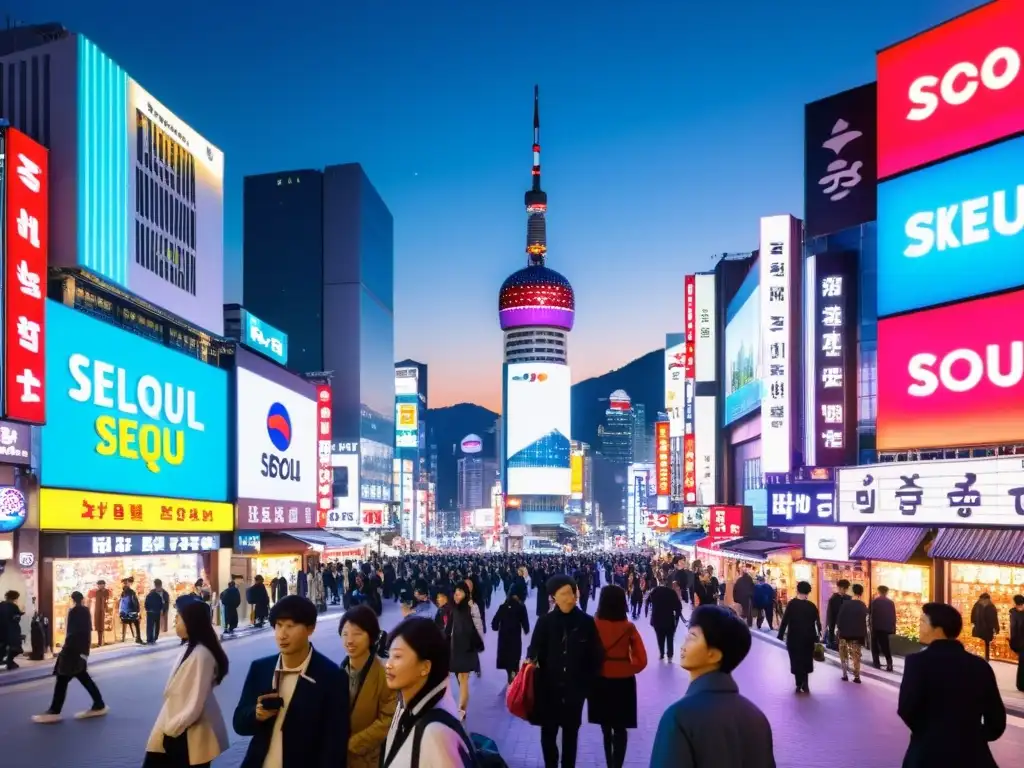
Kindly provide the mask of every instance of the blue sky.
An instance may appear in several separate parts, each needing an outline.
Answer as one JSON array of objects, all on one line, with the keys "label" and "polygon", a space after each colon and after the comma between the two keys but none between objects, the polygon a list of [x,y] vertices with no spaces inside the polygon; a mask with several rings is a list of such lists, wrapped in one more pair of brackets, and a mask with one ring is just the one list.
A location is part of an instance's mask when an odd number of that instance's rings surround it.
[{"label": "blue sky", "polygon": [[371,0],[136,3],[123,0],[8,0],[5,11],[22,22],[57,20],[93,39],[156,97],[226,152],[226,299],[241,300],[241,180],[245,174],[357,161],[364,165],[395,217],[395,354],[429,363],[432,406],[468,400],[494,407],[500,403],[501,334],[497,319],[497,292],[505,275],[525,264],[525,215],[521,198],[530,181],[532,85],[541,84],[544,186],[549,195],[549,264],[572,280],[578,308],[569,354],[575,381],[596,375],[663,344],[665,332],[682,330],[682,276],[712,267],[714,253],[755,249],[760,215],[802,211],[802,104],[874,79],[874,51],[980,4],[972,0],[864,0],[860,3],[651,0],[625,4],[568,0],[530,5],[499,0]]}]

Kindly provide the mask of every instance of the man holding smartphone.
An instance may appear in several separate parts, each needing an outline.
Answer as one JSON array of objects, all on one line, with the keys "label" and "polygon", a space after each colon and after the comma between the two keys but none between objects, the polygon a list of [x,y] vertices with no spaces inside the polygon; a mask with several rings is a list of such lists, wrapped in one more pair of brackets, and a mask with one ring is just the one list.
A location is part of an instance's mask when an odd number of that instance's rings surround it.
[{"label": "man holding smartphone", "polygon": [[344,674],[336,664],[313,648],[310,638],[316,628],[318,612],[316,607],[309,599],[291,594],[277,602],[271,610],[269,619],[280,653],[252,662],[233,718],[234,730],[240,735],[253,737],[240,768],[284,768],[288,766],[309,766],[315,768],[345,768],[349,733],[348,685]]}]

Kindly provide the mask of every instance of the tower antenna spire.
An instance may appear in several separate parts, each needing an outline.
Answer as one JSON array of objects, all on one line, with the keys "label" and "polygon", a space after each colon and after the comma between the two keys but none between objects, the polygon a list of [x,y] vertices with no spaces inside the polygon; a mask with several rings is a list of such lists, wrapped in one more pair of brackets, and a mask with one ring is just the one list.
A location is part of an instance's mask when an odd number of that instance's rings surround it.
[{"label": "tower antenna spire", "polygon": [[547,198],[541,187],[539,92],[539,85],[534,86],[534,95],[532,188],[525,194],[525,203],[527,211],[527,241],[528,265],[544,266],[547,248],[546,241],[546,222]]},{"label": "tower antenna spire", "polygon": [[535,85],[534,90],[534,107],[533,130],[533,190],[537,191],[541,190],[540,142],[539,94],[539,85]]}]

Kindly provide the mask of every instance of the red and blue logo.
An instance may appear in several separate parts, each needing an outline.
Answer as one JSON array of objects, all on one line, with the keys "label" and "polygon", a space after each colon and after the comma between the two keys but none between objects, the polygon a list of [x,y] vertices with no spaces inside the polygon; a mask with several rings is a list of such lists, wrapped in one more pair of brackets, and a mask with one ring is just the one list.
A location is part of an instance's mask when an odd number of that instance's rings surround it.
[{"label": "red and blue logo", "polygon": [[292,426],[289,413],[285,406],[279,402],[275,402],[269,408],[266,421],[268,436],[276,449],[283,452],[289,448],[292,438]]}]

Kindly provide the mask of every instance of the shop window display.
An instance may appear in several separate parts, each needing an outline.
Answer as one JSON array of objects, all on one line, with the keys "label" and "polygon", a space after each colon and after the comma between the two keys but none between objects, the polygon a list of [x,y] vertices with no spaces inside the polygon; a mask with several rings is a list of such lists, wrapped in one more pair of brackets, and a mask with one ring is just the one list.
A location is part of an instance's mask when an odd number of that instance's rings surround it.
[{"label": "shop window display", "polygon": [[873,590],[882,585],[889,587],[888,597],[895,603],[897,618],[896,635],[917,642],[919,638],[919,625],[922,606],[931,600],[930,587],[931,570],[928,566],[879,562],[873,562],[871,573],[871,584]]},{"label": "shop window display", "polygon": [[984,655],[984,642],[972,636],[971,612],[981,593],[989,593],[999,619],[999,629],[990,646],[990,659],[1017,663],[1017,655],[1009,649],[1009,612],[1013,607],[1013,596],[1024,593],[1024,568],[987,564],[951,563],[949,567],[949,601],[962,615],[964,622],[964,630],[960,639],[968,650],[980,656]]},{"label": "shop window display", "polygon": [[279,555],[277,556],[257,556],[253,558],[254,569],[251,575],[262,575],[269,592],[271,580],[278,577],[283,577],[288,581],[288,594],[297,594],[297,576],[302,567],[302,555]]},{"label": "shop window display", "polygon": [[[109,592],[104,611],[104,643],[120,642],[122,627],[118,611],[122,580],[131,577],[133,581],[132,587],[138,595],[141,607],[146,595],[153,587],[153,579],[160,579],[170,598],[168,624],[160,629],[165,633],[173,624],[175,613],[174,602],[180,596],[191,592],[197,579],[206,577],[201,556],[194,554],[170,554],[103,558],[65,559],[55,560],[53,566],[53,644],[55,651],[62,646],[65,638],[67,613],[72,606],[71,593],[77,590],[84,594],[91,614],[96,615],[96,583],[103,579]],[[141,635],[146,636],[146,614],[143,609],[140,614]],[[99,640],[94,627],[92,639],[94,644]]]}]

